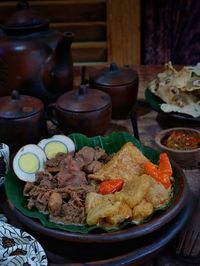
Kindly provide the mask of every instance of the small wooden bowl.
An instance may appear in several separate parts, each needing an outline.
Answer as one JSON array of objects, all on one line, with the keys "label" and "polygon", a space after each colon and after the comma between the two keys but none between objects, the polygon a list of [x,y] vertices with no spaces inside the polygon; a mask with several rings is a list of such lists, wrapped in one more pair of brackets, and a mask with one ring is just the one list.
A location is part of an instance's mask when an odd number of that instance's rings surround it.
[{"label": "small wooden bowl", "polygon": [[177,128],[172,128],[160,131],[156,136],[155,139],[156,144],[161,151],[163,151],[167,152],[172,159],[179,164],[182,168],[187,169],[189,169],[200,168],[200,148],[193,149],[189,150],[179,150],[171,148],[169,148],[163,144],[163,140],[168,136],[169,136],[172,131],[183,130],[199,133],[200,135],[200,131],[196,129],[183,127],[175,127]]}]

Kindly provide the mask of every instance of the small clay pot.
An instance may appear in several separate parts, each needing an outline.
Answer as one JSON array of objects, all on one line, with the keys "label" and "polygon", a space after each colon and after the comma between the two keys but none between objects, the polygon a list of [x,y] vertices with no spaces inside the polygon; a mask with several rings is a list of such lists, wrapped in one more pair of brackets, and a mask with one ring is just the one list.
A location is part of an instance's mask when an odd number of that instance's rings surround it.
[{"label": "small clay pot", "polygon": [[62,132],[66,134],[75,133],[81,133],[90,136],[103,135],[108,128],[111,121],[112,107],[111,100],[110,96],[106,93],[99,90],[94,89],[90,89],[85,85],[81,85],[80,88],[66,93],[59,97],[55,104],[50,104],[48,108],[48,113],[50,120],[60,128]]},{"label": "small clay pot", "polygon": [[138,88],[138,81],[139,83],[138,74],[133,69],[128,66],[124,66],[123,68],[119,68],[115,63],[112,63],[109,68],[105,68],[101,70],[96,72],[89,77],[89,81],[92,88],[99,89],[107,93],[111,96],[112,104],[112,118],[117,119],[123,119],[129,117],[130,112],[132,107],[137,100]]},{"label": "small clay pot", "polygon": [[188,131],[200,134],[199,130],[187,127],[175,127],[177,128],[172,128],[166,129],[161,131],[156,135],[155,140],[157,147],[163,152],[165,152],[169,154],[170,158],[174,160],[176,162],[184,169],[196,169],[200,168],[200,148],[185,150],[181,149],[181,150],[170,148],[166,146],[163,144],[163,140],[169,136],[172,132],[181,130],[182,131]]},{"label": "small clay pot", "polygon": [[0,138],[1,142],[5,143],[10,147],[11,152],[15,152],[21,147],[26,144],[33,143],[37,143],[42,136],[44,136],[46,128],[45,126],[44,107],[42,101],[36,98],[30,96],[20,95],[17,91],[13,91],[11,96],[0,97]]}]

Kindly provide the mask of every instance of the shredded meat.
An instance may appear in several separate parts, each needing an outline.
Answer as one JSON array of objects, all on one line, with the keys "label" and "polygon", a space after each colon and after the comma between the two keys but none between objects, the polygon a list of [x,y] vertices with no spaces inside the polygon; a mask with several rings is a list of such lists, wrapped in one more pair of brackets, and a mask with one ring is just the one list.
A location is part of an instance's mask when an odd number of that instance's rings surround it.
[{"label": "shredded meat", "polygon": [[108,160],[108,156],[103,149],[99,148],[85,147],[76,153],[71,153],[65,154],[61,153],[57,154],[55,158],[48,160],[45,164],[44,171],[36,173],[36,181],[33,183],[27,182],[24,187],[24,194],[27,198],[27,208],[30,209],[36,208],[41,212],[49,215],[49,219],[57,223],[69,224],[70,223],[82,224],[86,222],[85,203],[86,193],[96,191],[96,185],[92,182],[88,183],[87,176],[88,173],[93,173],[100,169],[104,161]]}]

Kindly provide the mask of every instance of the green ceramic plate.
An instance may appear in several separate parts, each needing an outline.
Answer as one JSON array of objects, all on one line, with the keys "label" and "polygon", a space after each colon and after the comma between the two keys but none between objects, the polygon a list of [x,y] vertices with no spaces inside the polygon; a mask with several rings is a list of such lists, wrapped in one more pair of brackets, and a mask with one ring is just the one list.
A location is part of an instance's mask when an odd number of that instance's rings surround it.
[{"label": "green ceramic plate", "polygon": [[[70,232],[83,233],[87,233],[95,229],[100,228],[97,226],[76,225],[74,224],[68,225],[64,225],[53,223],[48,220],[48,216],[43,214],[36,210],[28,210],[26,207],[27,203],[26,199],[23,195],[24,182],[20,181],[16,176],[12,169],[6,177],[5,184],[6,193],[8,198],[14,207],[20,211],[24,215],[33,218],[38,219],[44,227],[55,229],[58,229]],[[154,163],[158,163],[159,154],[158,152],[149,148],[142,146],[131,134],[123,132],[112,133],[110,136],[104,137],[97,136],[92,138],[89,138],[81,134],[73,134],[69,135],[75,143],[77,151],[84,146],[90,146],[92,147],[99,146],[105,149],[108,154],[116,153],[126,142],[130,141],[136,145],[142,152],[148,158]],[[183,201],[182,197],[184,193],[184,178],[180,172],[179,173],[176,168],[174,170],[173,197],[165,208],[170,210],[167,212],[162,210],[158,210],[151,218],[152,221],[156,215],[165,215],[169,218],[170,212],[175,214],[178,209],[183,206]],[[106,231],[114,231],[119,230],[131,223],[129,222],[124,222],[120,227],[108,228],[99,227]]]}]

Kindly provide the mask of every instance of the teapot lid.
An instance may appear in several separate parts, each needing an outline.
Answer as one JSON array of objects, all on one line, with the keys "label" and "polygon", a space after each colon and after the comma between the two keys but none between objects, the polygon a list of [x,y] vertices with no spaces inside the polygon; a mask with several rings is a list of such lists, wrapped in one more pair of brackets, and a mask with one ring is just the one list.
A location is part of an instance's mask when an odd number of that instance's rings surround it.
[{"label": "teapot lid", "polygon": [[8,19],[2,27],[2,28],[6,33],[10,34],[14,33],[17,34],[30,32],[34,32],[40,30],[48,29],[49,25],[49,20],[42,17],[39,12],[35,10],[30,7],[28,1],[22,0],[18,2],[17,7],[17,11],[10,17]]},{"label": "teapot lid", "polygon": [[80,85],[79,89],[73,90],[66,93],[59,97],[56,103],[57,106],[61,109],[66,110],[64,111],[79,112],[86,112],[95,111],[103,108],[109,105],[111,105],[111,100],[110,96],[106,93],[102,91],[95,89],[89,89],[87,85]]},{"label": "teapot lid", "polygon": [[14,90],[11,96],[0,97],[0,116],[1,118],[12,119],[23,118],[31,116],[43,110],[43,105],[42,101],[34,97],[29,96],[25,95],[19,95],[18,91]]},{"label": "teapot lid", "polygon": [[126,65],[122,68],[119,68],[116,63],[112,63],[108,69],[108,67],[96,72],[96,74],[92,75],[91,74],[90,80],[91,82],[101,86],[117,86],[129,84],[135,82],[138,78],[137,72],[128,66],[130,65]]}]

